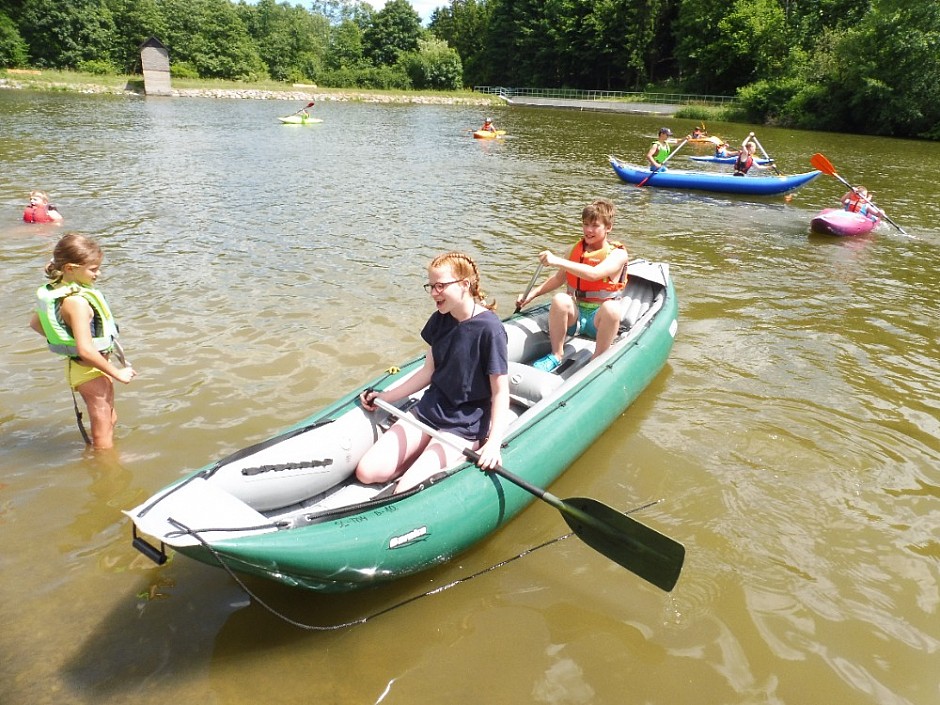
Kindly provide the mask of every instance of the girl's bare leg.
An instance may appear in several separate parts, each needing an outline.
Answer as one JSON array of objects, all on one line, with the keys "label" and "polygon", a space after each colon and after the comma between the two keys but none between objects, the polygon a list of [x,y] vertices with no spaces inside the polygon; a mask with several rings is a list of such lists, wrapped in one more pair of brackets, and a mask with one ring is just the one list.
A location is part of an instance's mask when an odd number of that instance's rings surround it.
[{"label": "girl's bare leg", "polygon": [[384,483],[399,476],[421,453],[429,443],[430,437],[423,434],[420,430],[405,422],[397,421],[389,430],[382,435],[360,460],[356,470],[356,479],[365,484]]},{"label": "girl's bare leg", "polygon": [[91,433],[92,444],[95,449],[109,449],[113,447],[113,437],[117,419],[114,403],[114,389],[111,377],[101,376],[79,385],[77,389],[85,403],[88,411]]}]

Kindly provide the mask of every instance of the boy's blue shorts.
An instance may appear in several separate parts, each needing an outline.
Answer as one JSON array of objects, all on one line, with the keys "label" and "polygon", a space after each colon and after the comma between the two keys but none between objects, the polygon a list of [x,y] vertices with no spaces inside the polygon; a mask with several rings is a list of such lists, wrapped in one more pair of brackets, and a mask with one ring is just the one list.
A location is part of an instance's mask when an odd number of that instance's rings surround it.
[{"label": "boy's blue shorts", "polygon": [[593,339],[596,339],[597,332],[594,319],[600,304],[594,303],[585,303],[579,302],[578,307],[579,311],[578,316],[578,320],[569,328],[567,332],[569,336],[580,334]]}]

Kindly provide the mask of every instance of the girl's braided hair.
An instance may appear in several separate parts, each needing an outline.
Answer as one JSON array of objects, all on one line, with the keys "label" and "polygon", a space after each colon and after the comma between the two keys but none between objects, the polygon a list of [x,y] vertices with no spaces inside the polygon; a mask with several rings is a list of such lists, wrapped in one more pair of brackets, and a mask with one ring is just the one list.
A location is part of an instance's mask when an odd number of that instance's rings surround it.
[{"label": "girl's braided hair", "polygon": [[436,257],[429,265],[429,269],[434,269],[446,266],[450,267],[456,279],[461,280],[466,279],[469,283],[469,291],[473,299],[491,311],[497,310],[495,300],[491,305],[486,305],[485,295],[480,286],[480,276],[476,263],[469,255],[456,251],[442,254]]}]

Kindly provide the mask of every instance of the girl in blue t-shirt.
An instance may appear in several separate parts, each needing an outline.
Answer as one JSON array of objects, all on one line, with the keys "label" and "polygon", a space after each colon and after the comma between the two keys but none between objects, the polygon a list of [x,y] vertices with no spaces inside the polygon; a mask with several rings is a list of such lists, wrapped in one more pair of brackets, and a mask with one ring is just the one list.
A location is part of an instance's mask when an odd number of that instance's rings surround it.
[{"label": "girl in blue t-shirt", "polygon": [[[424,287],[433,299],[436,309],[423,328],[421,336],[430,346],[423,366],[413,375],[396,386],[383,391],[367,390],[359,397],[364,408],[373,412],[376,398],[392,403],[428,387],[420,400],[410,411],[417,419],[451,436],[458,445],[479,451],[479,467],[491,469],[501,462],[500,448],[508,419],[509,398],[508,385],[507,334],[492,305],[486,304],[476,264],[467,254],[452,252],[436,257],[428,266],[428,282]],[[463,458],[457,449],[434,440],[412,424],[399,420],[362,456],[356,471],[357,479],[364,483],[384,483],[400,477],[394,492],[403,492]]]}]

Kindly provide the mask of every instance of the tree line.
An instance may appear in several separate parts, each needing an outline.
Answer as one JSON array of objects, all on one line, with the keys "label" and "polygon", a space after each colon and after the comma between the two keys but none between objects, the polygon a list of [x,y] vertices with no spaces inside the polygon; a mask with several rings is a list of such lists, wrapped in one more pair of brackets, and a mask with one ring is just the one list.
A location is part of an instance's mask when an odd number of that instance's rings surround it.
[{"label": "tree line", "polygon": [[306,6],[265,0],[252,4],[221,0],[0,0],[0,66],[27,66],[130,73],[137,69],[139,43],[153,35],[169,46],[173,75],[240,80],[306,81],[333,87],[452,89],[482,84],[527,87],[670,91],[737,96],[737,108],[752,122],[812,129],[940,139],[940,3],[917,0],[451,0],[440,5],[425,28],[408,0],[392,0],[379,10],[356,0],[315,0]]}]

